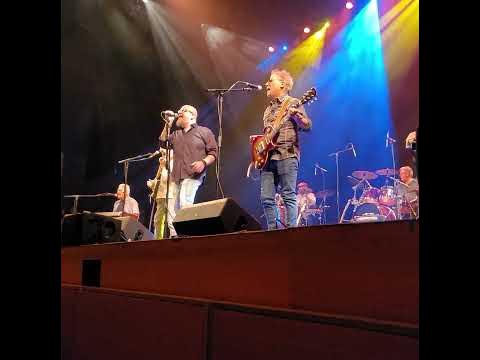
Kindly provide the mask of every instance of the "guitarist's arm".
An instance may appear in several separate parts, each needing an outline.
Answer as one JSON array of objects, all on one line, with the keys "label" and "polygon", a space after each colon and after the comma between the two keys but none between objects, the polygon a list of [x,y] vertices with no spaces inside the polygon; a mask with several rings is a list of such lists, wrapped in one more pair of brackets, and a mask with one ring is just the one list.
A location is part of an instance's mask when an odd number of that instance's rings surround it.
[{"label": "guitarist's arm", "polygon": [[299,107],[299,108],[291,110],[291,117],[295,120],[297,124],[301,129],[306,131],[310,130],[312,126],[312,122],[311,120],[306,113],[306,112],[303,105]]}]

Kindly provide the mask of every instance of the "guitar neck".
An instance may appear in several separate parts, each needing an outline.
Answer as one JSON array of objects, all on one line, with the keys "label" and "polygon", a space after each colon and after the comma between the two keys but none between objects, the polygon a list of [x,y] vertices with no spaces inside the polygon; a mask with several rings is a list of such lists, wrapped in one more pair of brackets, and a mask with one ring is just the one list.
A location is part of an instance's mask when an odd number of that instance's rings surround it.
[{"label": "guitar neck", "polygon": [[158,192],[159,184],[161,180],[162,171],[164,167],[162,164],[160,164],[155,177],[155,184],[152,193],[152,198],[154,198],[155,199]]},{"label": "guitar neck", "polygon": [[273,123],[271,132],[269,133],[269,137],[272,139],[280,130],[280,129],[283,125],[283,124],[290,118],[285,116],[287,111],[291,108],[297,108],[302,104],[300,103],[295,104],[291,106],[290,105],[293,99],[288,99],[279,111],[274,120]]}]

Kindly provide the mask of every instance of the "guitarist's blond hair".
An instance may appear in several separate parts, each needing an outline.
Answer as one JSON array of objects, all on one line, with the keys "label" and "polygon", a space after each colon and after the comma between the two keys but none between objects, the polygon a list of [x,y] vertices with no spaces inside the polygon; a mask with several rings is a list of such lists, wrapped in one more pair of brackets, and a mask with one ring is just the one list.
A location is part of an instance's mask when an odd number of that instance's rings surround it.
[{"label": "guitarist's blond hair", "polygon": [[288,92],[293,88],[293,84],[294,84],[293,78],[289,72],[283,69],[272,69],[271,73],[278,76],[281,81],[282,81],[287,92]]}]

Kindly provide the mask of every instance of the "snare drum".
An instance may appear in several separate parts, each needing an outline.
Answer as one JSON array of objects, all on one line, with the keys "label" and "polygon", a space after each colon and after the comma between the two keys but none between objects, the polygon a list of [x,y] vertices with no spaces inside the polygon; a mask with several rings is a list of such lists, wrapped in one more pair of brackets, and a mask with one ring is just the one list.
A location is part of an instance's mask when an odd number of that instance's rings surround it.
[{"label": "snare drum", "polygon": [[364,189],[364,190],[359,200],[360,205],[361,204],[378,204],[378,199],[381,193],[379,189],[374,187],[369,187],[371,188]]},{"label": "snare drum", "polygon": [[384,186],[380,188],[380,190],[379,203],[386,206],[392,206],[396,204],[396,199],[394,189],[394,187],[390,186]]}]

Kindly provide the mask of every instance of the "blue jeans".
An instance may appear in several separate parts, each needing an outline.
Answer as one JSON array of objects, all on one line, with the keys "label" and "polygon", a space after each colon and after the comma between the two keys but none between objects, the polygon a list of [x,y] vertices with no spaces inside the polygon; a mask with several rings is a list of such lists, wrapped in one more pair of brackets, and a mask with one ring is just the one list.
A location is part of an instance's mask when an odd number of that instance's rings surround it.
[{"label": "blue jeans", "polygon": [[178,207],[176,208],[182,209],[189,206],[193,205],[195,198],[196,193],[198,189],[203,182],[203,177],[197,179],[193,179],[187,178],[180,181],[179,185],[177,185],[177,195]]},{"label": "blue jeans", "polygon": [[297,210],[296,195],[296,186],[298,167],[298,161],[296,157],[280,160],[269,160],[265,167],[261,172],[261,200],[268,226],[268,230],[277,229],[277,210],[275,202],[275,195],[277,186],[280,185],[280,194],[285,204],[286,210],[286,223],[287,227],[296,227]]}]

